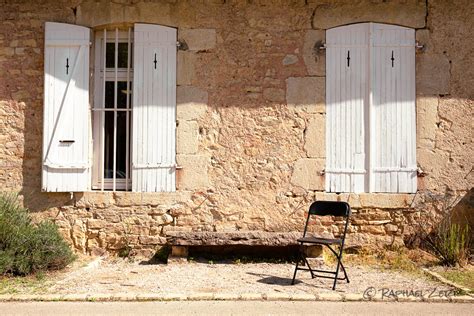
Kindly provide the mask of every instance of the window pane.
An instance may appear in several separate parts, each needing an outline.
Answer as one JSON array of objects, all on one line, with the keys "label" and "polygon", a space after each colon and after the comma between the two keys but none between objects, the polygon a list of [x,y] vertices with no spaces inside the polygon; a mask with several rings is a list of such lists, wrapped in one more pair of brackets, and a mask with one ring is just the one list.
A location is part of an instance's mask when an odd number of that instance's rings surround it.
[{"label": "window pane", "polygon": [[113,165],[114,161],[113,152],[113,146],[114,124],[114,112],[105,112],[105,118],[104,139],[105,143],[104,144],[104,178],[113,178]]},{"label": "window pane", "polygon": [[[127,86],[126,81],[117,81],[117,108],[126,108]],[[105,108],[114,108],[114,81],[106,81],[105,104]],[[129,93],[129,107],[131,107],[131,103],[132,99],[131,97],[131,93]],[[129,85],[129,89],[131,92],[132,83],[131,81]]]},{"label": "window pane", "polygon": [[113,179],[113,173],[114,161],[116,158],[116,179],[124,179],[126,175],[126,118],[127,112],[117,112],[117,129],[116,152],[116,156],[113,155],[114,149],[114,112],[105,112],[105,133],[104,137],[105,141],[104,148],[104,178]]},{"label": "window pane", "polygon": [[114,82],[112,81],[107,81],[105,85],[105,108],[114,108]]},{"label": "window pane", "polygon": [[[127,88],[127,82],[125,81],[119,81],[118,84],[118,88],[117,107],[120,108],[126,108]],[[130,82],[129,85],[129,89],[130,93],[128,93],[129,97],[129,107],[131,107],[131,92],[132,82]]]},{"label": "window pane", "polygon": [[[118,43],[118,68],[127,68],[128,48],[128,43]],[[113,42],[108,42],[106,46],[106,67],[109,68],[115,68],[115,43]],[[131,64],[130,67],[131,69]]]},{"label": "window pane", "polygon": [[126,178],[126,112],[117,112],[117,147],[116,158],[117,162],[116,169],[116,175],[117,179],[122,179]]}]

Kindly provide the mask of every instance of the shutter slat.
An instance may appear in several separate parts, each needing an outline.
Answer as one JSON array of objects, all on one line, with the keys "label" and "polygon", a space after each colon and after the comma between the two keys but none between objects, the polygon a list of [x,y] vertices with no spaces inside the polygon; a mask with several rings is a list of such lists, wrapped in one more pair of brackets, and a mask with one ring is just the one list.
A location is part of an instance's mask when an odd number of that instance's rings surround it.
[{"label": "shutter slat", "polygon": [[60,23],[46,22],[45,27],[45,66],[43,149],[42,190],[50,192],[68,192],[87,191],[90,187],[89,142],[90,138],[89,125],[89,52],[90,30],[85,27]]},{"label": "shutter slat", "polygon": [[[151,192],[175,190],[175,139],[176,83],[176,29],[155,25],[135,24],[135,51],[134,70],[136,77],[134,84],[133,121],[133,130],[134,140],[132,159],[132,185],[133,191]],[[154,63],[156,55],[156,70]]]}]

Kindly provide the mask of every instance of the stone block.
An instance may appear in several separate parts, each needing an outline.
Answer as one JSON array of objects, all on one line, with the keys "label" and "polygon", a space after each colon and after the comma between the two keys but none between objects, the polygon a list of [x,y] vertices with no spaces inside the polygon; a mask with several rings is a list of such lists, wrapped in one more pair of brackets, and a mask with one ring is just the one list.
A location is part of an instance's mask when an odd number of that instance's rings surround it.
[{"label": "stone block", "polygon": [[196,74],[195,71],[195,66],[197,57],[194,52],[184,51],[178,51],[177,58],[177,85],[190,85],[194,82]]},{"label": "stone block", "polygon": [[100,208],[104,208],[112,206],[114,203],[114,196],[112,192],[75,192],[74,195],[75,202],[75,206],[79,208],[87,208],[91,207]]},{"label": "stone block", "polygon": [[309,30],[305,33],[302,55],[303,53],[303,59],[309,76],[325,76],[325,51],[318,48],[324,43],[325,39],[325,31],[321,30]]},{"label": "stone block", "polygon": [[116,206],[122,207],[133,206],[164,206],[167,208],[174,206],[176,203],[188,201],[191,195],[187,192],[122,192],[114,192],[114,195]]},{"label": "stone block", "polygon": [[382,23],[395,24],[415,28],[425,28],[426,6],[426,2],[417,0],[408,0],[401,3],[398,1],[378,1],[364,0],[362,1],[347,1],[345,2],[335,1],[317,6],[313,14],[312,23],[313,28],[318,29],[327,29],[343,25],[368,21]]},{"label": "stone block", "polygon": [[363,193],[359,195],[360,203],[362,208],[380,208],[384,209],[397,208],[406,208],[410,207],[412,201],[416,194],[406,194],[376,193]]},{"label": "stone block", "polygon": [[171,256],[179,258],[187,258],[188,254],[188,247],[186,246],[172,246],[171,249]]},{"label": "stone block", "polygon": [[263,299],[262,294],[254,293],[244,293],[240,296],[241,298],[241,300],[248,301],[258,300],[262,300]]},{"label": "stone block", "polygon": [[139,236],[139,243],[145,245],[162,245],[166,243],[166,238],[158,236]]},{"label": "stone block", "polygon": [[321,171],[324,169],[325,163],[324,159],[305,158],[301,158],[295,162],[291,179],[291,183],[296,186],[299,186],[307,190],[324,190],[325,184],[324,177],[320,175]]},{"label": "stone block", "polygon": [[216,29],[185,29],[179,31],[179,38],[185,41],[187,46],[190,51],[204,51],[209,50],[215,48],[216,44]]},{"label": "stone block", "polygon": [[416,57],[416,88],[417,94],[426,95],[430,95],[449,94],[450,68],[451,66],[447,57],[442,54],[418,54]]},{"label": "stone block", "polygon": [[417,112],[417,147],[423,147],[434,148],[437,128],[437,122],[439,121],[438,112],[438,97],[434,96],[421,96],[417,98],[416,108]]},{"label": "stone block", "polygon": [[197,121],[179,121],[179,124],[177,128],[177,154],[196,154],[198,150],[198,145],[199,127]]},{"label": "stone block", "polygon": [[206,155],[195,155],[181,154],[177,156],[177,165],[183,168],[177,171],[177,185],[178,189],[183,190],[191,190],[201,188],[205,188],[210,185],[208,175],[208,167],[210,163],[210,157]]},{"label": "stone block", "polygon": [[213,300],[214,298],[214,294],[212,293],[193,293],[188,295],[188,300],[194,301],[207,300]]},{"label": "stone block", "polygon": [[283,103],[285,99],[285,92],[283,89],[275,88],[267,88],[263,90],[263,96],[266,100],[274,102],[279,102]]},{"label": "stone block", "polygon": [[291,301],[314,301],[316,298],[314,294],[304,293],[299,293],[291,295]]},{"label": "stone block", "polygon": [[100,25],[115,24],[120,24],[126,21],[130,23],[136,22],[141,23],[149,23],[174,26],[173,19],[172,8],[169,3],[145,1],[141,2],[134,2],[133,6],[121,1],[101,1],[87,0],[80,3],[77,7],[77,11],[75,19],[76,24],[92,27]]},{"label": "stone block", "polygon": [[311,113],[324,113],[325,109],[325,77],[291,77],[286,80],[287,86],[287,93],[286,98],[288,106],[289,107],[299,111],[303,111]]},{"label": "stone block", "polygon": [[208,99],[208,93],[205,91],[196,87],[188,86],[177,86],[177,119],[181,121],[184,120],[196,120],[203,116],[206,111],[207,107]]},{"label": "stone block", "polygon": [[304,133],[304,148],[309,158],[325,158],[325,128],[326,120],[324,115],[318,114],[311,118],[308,123]]}]

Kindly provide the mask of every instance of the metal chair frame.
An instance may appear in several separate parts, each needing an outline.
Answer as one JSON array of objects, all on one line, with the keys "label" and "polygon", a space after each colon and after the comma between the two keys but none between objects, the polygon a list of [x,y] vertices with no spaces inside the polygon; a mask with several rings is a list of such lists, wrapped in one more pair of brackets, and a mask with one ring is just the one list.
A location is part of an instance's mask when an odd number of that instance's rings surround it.
[{"label": "metal chair frame", "polygon": [[[350,205],[346,202],[326,201],[317,201],[312,203],[309,209],[307,218],[304,230],[303,237],[297,240],[300,245],[297,258],[293,279],[291,284],[294,285],[296,276],[298,270],[310,271],[312,279],[317,277],[324,278],[334,279],[334,281],[332,289],[335,291],[337,280],[347,280],[347,284],[350,282],[346,272],[346,270],[342,262],[342,257],[345,239],[351,211]],[[309,222],[312,216],[341,216],[345,218],[345,222],[344,231],[341,238],[339,239],[317,238],[313,241],[305,239]],[[327,246],[337,259],[337,266],[335,271],[312,269],[305,255],[303,247],[306,244],[318,244]],[[340,245],[339,253],[330,245]],[[341,267],[344,274],[343,278],[339,278],[339,270]],[[303,261],[303,265],[307,265],[308,268],[303,268],[299,267],[300,261]],[[332,274],[335,276],[322,275],[320,273]]]}]

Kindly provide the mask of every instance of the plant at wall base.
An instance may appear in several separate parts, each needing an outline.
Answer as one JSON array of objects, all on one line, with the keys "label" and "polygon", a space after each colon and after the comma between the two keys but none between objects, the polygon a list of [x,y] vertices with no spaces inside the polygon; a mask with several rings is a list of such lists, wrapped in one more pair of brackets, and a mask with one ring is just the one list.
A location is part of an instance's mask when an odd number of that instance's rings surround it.
[{"label": "plant at wall base", "polygon": [[467,219],[463,220],[459,219],[455,220],[455,214],[454,210],[456,206],[461,200],[462,196],[451,190],[447,189],[444,193],[436,193],[427,191],[422,194],[423,198],[416,203],[414,197],[412,206],[419,211],[419,216],[416,220],[418,230],[413,234],[406,238],[405,243],[410,247],[419,247],[424,248],[434,255],[438,259],[440,264],[447,266],[462,266],[469,261],[471,240],[470,229]]},{"label": "plant at wall base", "polygon": [[44,221],[38,224],[32,222],[27,209],[19,205],[16,195],[0,193],[0,274],[26,275],[35,272],[59,269],[63,268],[73,261],[75,257],[71,250],[60,234],[56,225],[49,221]]},{"label": "plant at wall base", "polygon": [[426,244],[438,258],[441,264],[449,266],[463,265],[468,261],[470,253],[470,247],[469,228],[468,224],[462,225],[452,222],[451,217],[448,217],[441,221],[434,231],[429,234],[427,234],[424,240]]},{"label": "plant at wall base", "polygon": [[124,221],[123,226],[124,236],[123,240],[124,242],[124,246],[118,251],[117,255],[122,258],[129,258],[130,260],[132,253],[132,249],[130,239],[130,228],[131,222],[130,224],[130,219],[128,219]]}]

